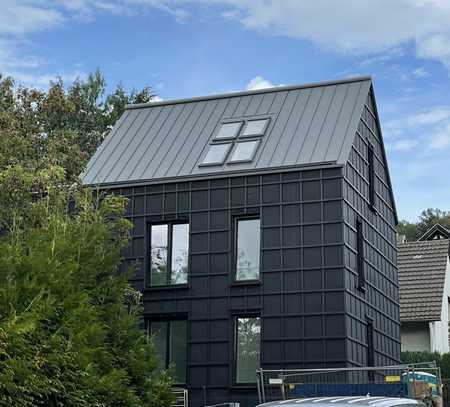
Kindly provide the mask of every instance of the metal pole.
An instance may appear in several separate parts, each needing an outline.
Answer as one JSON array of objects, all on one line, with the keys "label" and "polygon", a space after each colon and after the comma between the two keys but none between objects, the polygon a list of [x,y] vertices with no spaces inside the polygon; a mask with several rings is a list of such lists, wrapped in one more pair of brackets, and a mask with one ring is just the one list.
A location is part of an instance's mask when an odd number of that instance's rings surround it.
[{"label": "metal pole", "polygon": [[259,403],[263,403],[262,398],[261,390],[260,375],[260,369],[257,369],[256,371],[257,385],[257,389],[258,393]]},{"label": "metal pole", "polygon": [[262,368],[260,371],[261,375],[261,382],[262,386],[261,390],[262,398],[262,403],[265,403],[266,401],[265,395],[265,391],[264,376]]}]

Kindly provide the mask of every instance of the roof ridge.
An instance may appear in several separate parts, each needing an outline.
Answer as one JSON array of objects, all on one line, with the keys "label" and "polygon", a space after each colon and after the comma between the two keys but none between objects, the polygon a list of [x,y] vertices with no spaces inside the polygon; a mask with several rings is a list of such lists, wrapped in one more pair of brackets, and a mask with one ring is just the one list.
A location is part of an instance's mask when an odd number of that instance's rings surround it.
[{"label": "roof ridge", "polygon": [[207,100],[227,98],[276,92],[313,88],[318,87],[336,85],[357,82],[372,81],[372,78],[369,74],[364,76],[359,76],[337,80],[322,81],[303,84],[282,86],[276,86],[268,88],[241,91],[201,96],[186,98],[173,99],[165,101],[151,102],[125,105],[125,109],[135,109],[159,106],[179,104],[182,103],[195,102]]},{"label": "roof ridge", "polygon": [[439,243],[447,242],[448,245],[450,243],[450,239],[433,239],[433,240],[413,241],[398,243],[398,247],[401,246],[412,245],[416,244],[417,245],[423,245],[430,244],[428,245]]}]

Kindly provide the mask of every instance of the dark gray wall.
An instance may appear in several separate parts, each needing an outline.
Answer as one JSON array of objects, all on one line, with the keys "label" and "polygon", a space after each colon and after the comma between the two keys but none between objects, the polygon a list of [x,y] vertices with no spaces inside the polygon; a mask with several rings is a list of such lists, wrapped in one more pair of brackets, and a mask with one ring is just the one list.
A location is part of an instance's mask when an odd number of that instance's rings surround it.
[{"label": "dark gray wall", "polygon": [[[233,383],[233,316],[251,313],[262,317],[262,350],[261,360],[263,368],[301,368],[361,365],[367,364],[366,316],[374,319],[375,364],[391,364],[399,360],[398,288],[395,261],[395,224],[381,149],[373,118],[366,119],[373,132],[362,122],[353,146],[349,163],[345,167],[215,179],[123,188],[116,191],[130,198],[127,215],[134,224],[132,241],[125,253],[124,267],[132,263],[137,263],[137,271],[131,280],[133,285],[144,292],[145,319],[184,317],[188,319],[188,384],[192,406],[201,406],[203,399],[203,385],[207,390],[207,402],[211,404],[227,401],[238,401],[243,406],[254,405],[257,398],[256,387],[240,387]],[[167,220],[189,220],[191,229],[189,283],[186,288],[146,288],[145,271],[149,266],[149,246],[147,230],[151,223]],[[233,284],[233,218],[241,215],[257,215],[261,216],[262,272],[261,284]],[[355,219],[358,214],[363,220],[365,241],[367,290],[363,294],[356,287],[355,258]],[[377,215],[367,206],[367,136],[375,146],[377,179]]]},{"label": "dark gray wall", "polygon": [[[130,197],[128,215],[135,225],[132,242],[125,254],[125,265],[137,261],[138,270],[132,280],[133,284],[143,291],[146,319],[179,316],[188,316],[188,378],[192,405],[201,405],[202,387],[207,386],[209,404],[224,401],[240,401],[244,406],[256,400],[256,388],[240,388],[233,385],[233,337],[231,317],[236,314],[255,313],[262,317],[262,367],[267,368],[288,368],[342,366],[346,364],[343,263],[342,168],[198,181],[121,189],[120,193]],[[191,227],[190,251],[191,255],[188,288],[158,289],[145,289],[145,270],[148,266],[148,244],[145,231],[148,223],[175,219],[189,219]],[[262,284],[233,284],[232,265],[233,247],[233,216],[260,214],[262,229]]]},{"label": "dark gray wall", "polygon": [[[347,290],[346,301],[349,318],[347,328],[348,340],[348,359],[351,365],[361,366],[367,364],[367,341],[366,328],[368,318],[372,318],[374,330],[375,365],[385,365],[394,364],[400,360],[400,336],[398,280],[396,262],[396,240],[395,217],[389,186],[387,168],[380,136],[376,123],[372,98],[370,93],[365,107],[345,170],[343,204],[345,224],[345,282]],[[356,219],[359,215],[363,225],[366,289],[365,293],[358,289],[358,281],[356,267]],[[375,212],[369,206],[369,181],[368,142],[374,147],[375,191]]]}]

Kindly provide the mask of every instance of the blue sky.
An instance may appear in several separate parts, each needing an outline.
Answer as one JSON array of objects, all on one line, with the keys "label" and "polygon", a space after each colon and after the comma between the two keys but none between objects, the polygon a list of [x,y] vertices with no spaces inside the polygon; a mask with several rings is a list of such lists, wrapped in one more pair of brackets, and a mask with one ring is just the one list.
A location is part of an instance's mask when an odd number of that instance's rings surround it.
[{"label": "blue sky", "polygon": [[423,208],[433,207],[450,210],[450,0],[444,0],[247,0],[3,0],[0,12],[0,72],[15,77],[18,82],[43,88],[57,75],[68,81],[81,77],[98,68],[102,71],[111,87],[120,81],[129,89],[150,85],[161,99],[169,99],[285,84],[296,84],[368,74],[373,78],[400,219],[415,220]]}]

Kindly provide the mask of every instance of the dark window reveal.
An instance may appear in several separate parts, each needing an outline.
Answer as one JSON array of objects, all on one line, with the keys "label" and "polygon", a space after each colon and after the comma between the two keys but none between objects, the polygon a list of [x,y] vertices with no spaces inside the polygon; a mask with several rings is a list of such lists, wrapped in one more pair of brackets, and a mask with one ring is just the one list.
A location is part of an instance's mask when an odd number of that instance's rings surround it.
[{"label": "dark window reveal", "polygon": [[256,379],[256,371],[260,366],[260,351],[261,329],[261,321],[259,317],[236,317],[235,322],[236,354],[235,363],[235,375],[236,383],[255,383]]},{"label": "dark window reveal", "polygon": [[367,339],[367,366],[375,366],[374,343],[374,334],[373,323],[372,319],[368,318],[367,319],[366,331]]},{"label": "dark window reveal", "polygon": [[186,382],[186,351],[187,345],[186,324],[186,320],[173,320],[171,321],[156,321],[150,323],[150,330],[153,337],[156,349],[159,356],[159,360],[160,368],[163,369],[173,367],[174,378],[175,382],[181,384]]},{"label": "dark window reveal", "polygon": [[236,265],[236,281],[255,280],[259,279],[260,273],[260,219],[237,219],[236,222],[237,227],[236,234],[236,251],[235,255]]},{"label": "dark window reveal", "polygon": [[187,284],[188,270],[189,236],[189,224],[160,224],[151,226],[151,267],[150,286],[160,286],[182,284]]},{"label": "dark window reveal", "polygon": [[364,261],[364,252],[363,237],[362,222],[358,219],[356,222],[356,240],[357,258],[356,265],[358,276],[358,286],[360,289],[364,289],[365,285]]},{"label": "dark window reveal", "polygon": [[375,179],[374,158],[374,150],[373,146],[369,143],[368,150],[368,159],[369,181],[369,203],[372,209],[375,208]]}]

